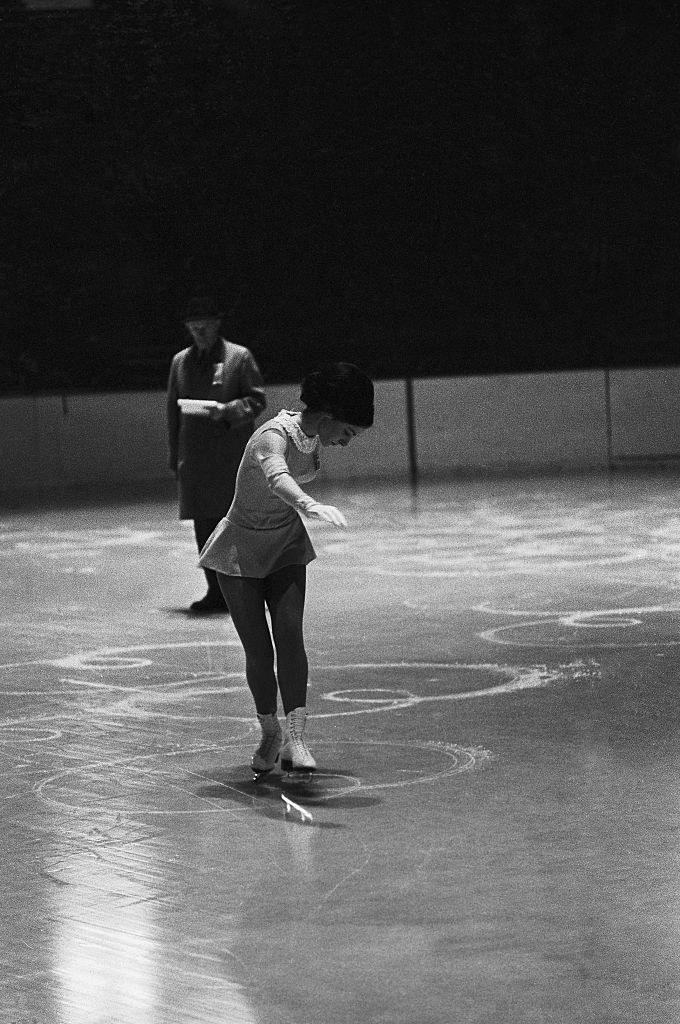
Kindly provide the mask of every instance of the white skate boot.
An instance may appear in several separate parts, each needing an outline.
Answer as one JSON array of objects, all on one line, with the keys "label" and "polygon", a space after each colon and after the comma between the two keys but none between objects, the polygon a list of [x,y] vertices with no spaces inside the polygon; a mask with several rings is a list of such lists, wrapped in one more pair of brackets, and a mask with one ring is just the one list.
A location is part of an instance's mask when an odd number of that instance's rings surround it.
[{"label": "white skate boot", "polygon": [[261,716],[258,712],[257,717],[262,730],[262,737],[259,745],[252,758],[251,765],[257,781],[261,777],[271,771],[275,766],[278,759],[282,744],[282,731],[276,713]]},{"label": "white skate boot", "polygon": [[286,717],[283,746],[281,750],[281,765],[283,769],[293,773],[305,775],[314,771],[317,767],[316,762],[305,742],[303,735],[305,727],[307,712],[305,707],[293,709]]}]

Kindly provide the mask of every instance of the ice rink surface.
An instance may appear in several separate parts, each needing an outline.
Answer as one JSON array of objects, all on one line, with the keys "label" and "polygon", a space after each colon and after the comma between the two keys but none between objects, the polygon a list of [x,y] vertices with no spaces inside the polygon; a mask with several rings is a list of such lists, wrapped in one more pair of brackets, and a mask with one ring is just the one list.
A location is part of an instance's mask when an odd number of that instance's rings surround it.
[{"label": "ice rink surface", "polygon": [[319,559],[309,567],[306,629],[310,676],[308,741],[321,769],[309,787],[274,778],[255,787],[248,765],[259,733],[244,680],[242,651],[227,617],[192,618],[185,609],[203,590],[190,523],[179,523],[173,498],[121,496],[5,509],[0,513],[3,619],[0,677],[1,851],[0,1022],[10,1024],[594,1024],[680,1024],[680,766],[678,682],[680,651],[680,475],[667,472],[485,479],[325,490],[325,500],[341,506],[351,525],[347,533],[310,526]]}]

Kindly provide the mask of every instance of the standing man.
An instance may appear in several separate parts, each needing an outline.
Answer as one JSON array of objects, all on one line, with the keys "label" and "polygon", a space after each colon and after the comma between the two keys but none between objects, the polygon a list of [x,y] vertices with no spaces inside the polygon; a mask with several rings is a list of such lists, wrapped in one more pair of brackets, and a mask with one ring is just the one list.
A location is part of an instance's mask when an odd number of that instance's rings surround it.
[{"label": "standing man", "polygon": [[[184,322],[193,343],[175,355],[171,365],[167,393],[167,412],[170,467],[179,482],[180,519],[192,519],[199,552],[218,523],[226,514],[233,499],[236,475],[245,446],[253,431],[255,419],[266,407],[262,375],[252,354],[247,348],[225,340],[219,333],[222,316],[212,298],[193,299],[187,310]],[[203,569],[209,586],[205,596],[191,604],[191,611],[198,615],[227,610],[214,570]],[[208,413],[182,412],[178,399],[202,399],[216,402]]]}]

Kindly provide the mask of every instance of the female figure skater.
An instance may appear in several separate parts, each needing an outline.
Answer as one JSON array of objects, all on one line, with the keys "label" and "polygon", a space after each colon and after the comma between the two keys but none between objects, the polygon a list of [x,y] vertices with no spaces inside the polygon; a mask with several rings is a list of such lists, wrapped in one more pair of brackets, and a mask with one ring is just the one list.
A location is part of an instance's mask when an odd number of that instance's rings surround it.
[{"label": "female figure skater", "polygon": [[[317,557],[301,516],[324,521],[342,529],[348,525],[343,514],[334,506],[320,504],[301,489],[300,484],[310,481],[319,470],[319,447],[346,446],[373,423],[374,393],[372,381],[353,364],[339,362],[322,366],[304,379],[300,398],[305,407],[302,412],[283,411],[257,429],[247,443],[238,471],[234,498],[226,517],[221,520],[201,551],[200,566],[215,570],[245,653],[247,683],[252,694],[263,736],[251,762],[256,777],[273,769],[280,755],[282,768],[310,773],[317,765],[304,740],[308,667],[303,637],[303,618],[306,584],[306,565]],[[277,712],[279,690],[285,716],[285,728],[282,734]],[[265,607],[270,611],[271,633],[266,618]]]}]

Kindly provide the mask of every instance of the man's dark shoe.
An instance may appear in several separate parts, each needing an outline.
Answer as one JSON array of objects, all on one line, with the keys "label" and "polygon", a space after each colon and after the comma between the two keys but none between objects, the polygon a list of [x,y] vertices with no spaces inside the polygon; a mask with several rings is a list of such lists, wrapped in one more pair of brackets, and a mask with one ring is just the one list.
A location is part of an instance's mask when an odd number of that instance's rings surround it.
[{"label": "man's dark shoe", "polygon": [[225,601],[221,593],[215,594],[209,592],[201,599],[193,602],[190,606],[190,611],[195,614],[206,614],[219,613],[228,614],[228,609]]}]

